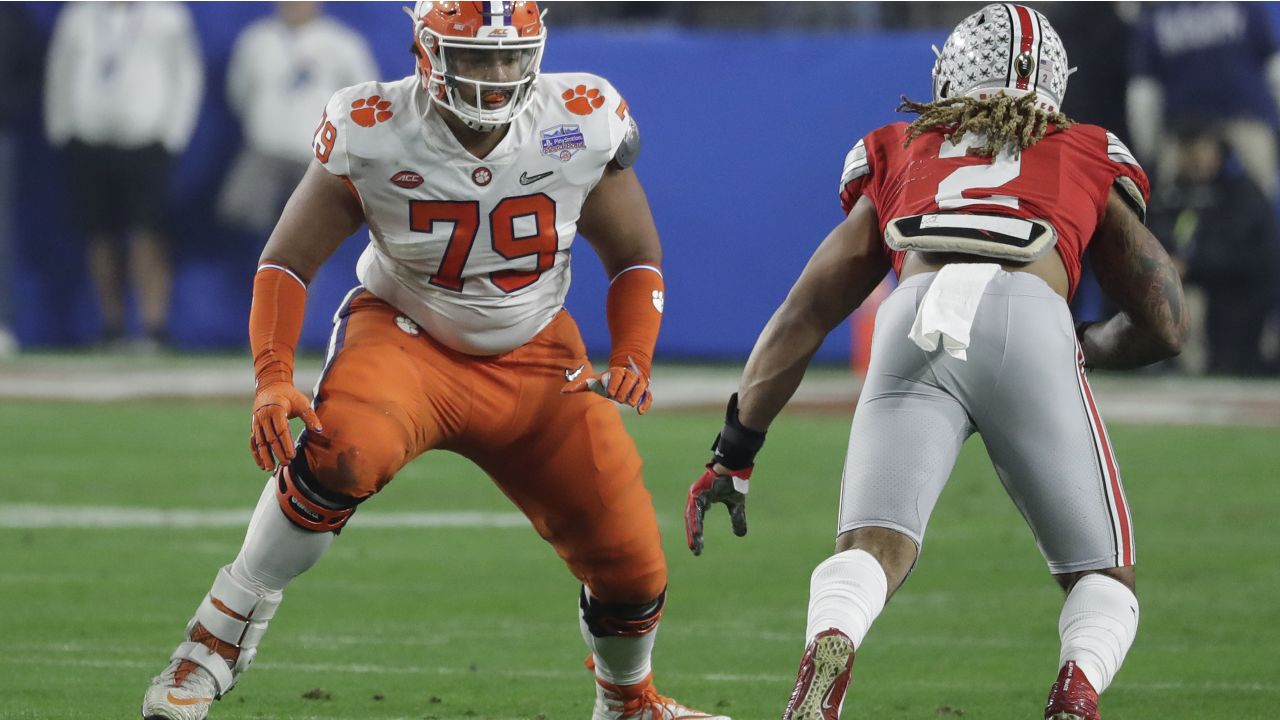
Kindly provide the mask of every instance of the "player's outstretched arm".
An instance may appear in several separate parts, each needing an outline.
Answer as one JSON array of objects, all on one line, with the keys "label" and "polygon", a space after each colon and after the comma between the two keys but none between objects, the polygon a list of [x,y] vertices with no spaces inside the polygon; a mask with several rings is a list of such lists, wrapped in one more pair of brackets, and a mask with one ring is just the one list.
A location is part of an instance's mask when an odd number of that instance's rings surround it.
[{"label": "player's outstretched arm", "polygon": [[1103,218],[1090,245],[1093,268],[1103,292],[1120,308],[1120,312],[1106,321],[1081,326],[1080,339],[1087,368],[1126,369],[1144,366],[1179,354],[1188,331],[1188,321],[1179,273],[1160,243],[1141,222],[1137,214],[1113,188]]},{"label": "player's outstretched arm", "polygon": [[737,394],[730,398],[725,423],[713,446],[713,457],[702,476],[690,487],[685,509],[686,539],[695,556],[702,552],[704,515],[712,504],[723,503],[729,510],[733,532],[740,537],[747,533],[745,503],[755,456],[764,443],[765,431],[797,389],[811,358],[827,335],[863,302],[890,270],[890,262],[880,239],[877,215],[869,198],[860,198],[844,221],[821,242],[787,297],[766,326],[749,357]]},{"label": "player's outstretched arm", "polygon": [[739,417],[744,426],[764,431],[769,426],[797,389],[812,357],[828,334],[863,302],[890,270],[891,266],[880,237],[878,219],[871,201],[865,196],[859,199],[843,222],[828,235],[814,253],[786,298],[761,333],[746,364],[739,390]]},{"label": "player's outstretched arm", "polygon": [[599,256],[611,280],[606,302],[606,312],[612,341],[609,368],[597,377],[581,377],[565,386],[564,392],[593,391],[634,408],[643,415],[653,402],[649,387],[652,358],[661,320],[664,301],[664,289],[661,267],[662,253],[658,234],[644,191],[634,170],[610,164],[605,170],[602,178],[586,199],[577,227]]},{"label": "player's outstretched arm", "polygon": [[358,201],[340,179],[313,163],[289,200],[261,256],[255,280],[250,317],[250,343],[254,357],[256,389],[252,418],[250,446],[256,463],[265,471],[293,459],[295,451],[287,420],[300,416],[312,432],[322,432],[320,422],[306,397],[295,388],[293,380],[294,352],[301,330],[306,298],[306,286],[326,259],[363,223],[363,213]]}]

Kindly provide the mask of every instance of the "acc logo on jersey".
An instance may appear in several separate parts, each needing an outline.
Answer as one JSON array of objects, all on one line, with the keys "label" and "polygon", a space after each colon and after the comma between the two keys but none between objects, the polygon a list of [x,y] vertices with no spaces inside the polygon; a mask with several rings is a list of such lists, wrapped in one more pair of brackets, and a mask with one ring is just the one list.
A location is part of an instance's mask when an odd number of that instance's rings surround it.
[{"label": "acc logo on jersey", "polygon": [[424,182],[424,178],[419,174],[413,171],[403,170],[397,173],[390,178],[390,182],[402,188],[409,189],[415,188],[419,186]]},{"label": "acc logo on jersey", "polygon": [[585,139],[579,125],[560,125],[540,131],[541,137],[542,155],[555,157],[562,161],[567,162],[579,151],[585,148]]},{"label": "acc logo on jersey", "polygon": [[487,168],[482,166],[475,169],[471,176],[474,183],[479,186],[487,186],[491,181],[493,176],[491,171]]}]

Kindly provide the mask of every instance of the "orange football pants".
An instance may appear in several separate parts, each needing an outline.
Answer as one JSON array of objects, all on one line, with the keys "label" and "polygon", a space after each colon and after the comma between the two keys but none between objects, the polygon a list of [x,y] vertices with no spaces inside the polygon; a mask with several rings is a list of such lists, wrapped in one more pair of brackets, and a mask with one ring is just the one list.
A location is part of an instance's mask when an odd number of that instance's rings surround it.
[{"label": "orange football pants", "polygon": [[593,372],[576,324],[565,310],[527,344],[500,356],[476,357],[453,351],[434,340],[391,306],[367,291],[360,291],[339,311],[329,358],[317,390],[316,407],[324,434],[305,433],[302,449],[318,483],[327,490],[360,499],[376,494],[407,463],[432,448],[454,451],[478,464],[520,509],[592,594],[606,603],[642,603],[654,600],[666,586],[667,572],[651,497],[641,478],[641,460],[613,402],[593,393],[561,394],[567,371]]}]

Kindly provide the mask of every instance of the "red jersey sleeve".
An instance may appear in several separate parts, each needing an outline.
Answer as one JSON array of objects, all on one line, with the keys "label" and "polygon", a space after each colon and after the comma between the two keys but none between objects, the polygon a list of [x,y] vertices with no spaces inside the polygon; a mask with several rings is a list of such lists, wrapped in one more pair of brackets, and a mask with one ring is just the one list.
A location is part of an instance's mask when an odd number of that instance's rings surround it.
[{"label": "red jersey sleeve", "polygon": [[1105,212],[1110,191],[1114,188],[1145,222],[1146,206],[1150,196],[1150,185],[1147,175],[1131,152],[1117,136],[1101,127],[1087,124],[1075,124],[1066,133],[1072,150],[1066,161],[1074,166],[1073,171],[1080,173],[1094,204],[1099,222]]},{"label": "red jersey sleeve", "polygon": [[849,152],[846,157],[839,186],[842,207],[846,216],[860,197],[865,194],[875,203],[878,211],[883,214],[886,210],[883,206],[886,182],[893,187],[901,182],[897,177],[899,168],[903,162],[903,143],[909,126],[905,123],[899,122],[880,127],[863,137]]},{"label": "red jersey sleeve", "polygon": [[866,142],[867,138],[863,138],[850,150],[845,159],[840,182],[840,199],[843,212],[847,215],[864,192],[873,177],[871,163],[867,153]]},{"label": "red jersey sleeve", "polygon": [[1112,170],[1114,186],[1145,222],[1146,210],[1150,195],[1150,185],[1147,175],[1125,144],[1111,132],[1105,132],[1107,147],[1106,151],[1108,163]]}]

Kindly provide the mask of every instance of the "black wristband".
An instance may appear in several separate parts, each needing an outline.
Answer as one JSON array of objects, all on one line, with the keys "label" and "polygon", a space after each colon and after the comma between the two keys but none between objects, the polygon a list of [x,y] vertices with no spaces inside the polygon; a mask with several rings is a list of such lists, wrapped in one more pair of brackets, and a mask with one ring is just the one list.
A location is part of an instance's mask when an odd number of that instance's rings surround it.
[{"label": "black wristband", "polygon": [[1090,369],[1087,357],[1084,357],[1084,347],[1085,343],[1084,338],[1085,332],[1092,326],[1098,324],[1099,321],[1081,321],[1075,324],[1075,330],[1077,342],[1082,358],[1082,366],[1086,369]]},{"label": "black wristband", "polygon": [[763,445],[766,433],[753,430],[741,424],[738,417],[738,396],[735,392],[730,398],[726,411],[725,425],[712,445],[713,461],[731,470],[741,470],[753,466],[755,457]]},{"label": "black wristband", "polygon": [[1075,333],[1078,342],[1083,346],[1084,335],[1088,328],[1096,324],[1099,321],[1080,321],[1075,324]]}]

